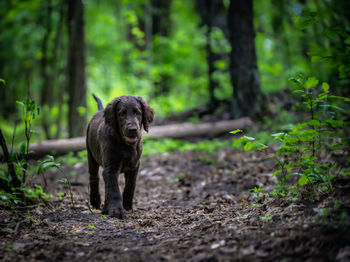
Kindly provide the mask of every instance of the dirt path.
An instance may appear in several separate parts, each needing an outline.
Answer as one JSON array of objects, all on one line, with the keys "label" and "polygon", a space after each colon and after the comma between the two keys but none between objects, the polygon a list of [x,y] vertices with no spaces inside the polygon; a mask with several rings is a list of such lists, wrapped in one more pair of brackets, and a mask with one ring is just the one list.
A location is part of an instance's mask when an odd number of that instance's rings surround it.
[{"label": "dirt path", "polygon": [[[262,186],[268,193],[273,188],[275,178],[271,176],[274,161],[269,157],[269,153],[247,154],[229,149],[212,154],[191,151],[166,154],[144,158],[140,175],[138,180],[134,211],[127,213],[127,220],[120,220],[103,216],[98,210],[91,213],[87,206],[88,177],[86,164],[80,163],[73,168],[67,168],[64,172],[76,174],[69,180],[84,184],[73,188],[75,205],[74,210],[69,199],[50,201],[48,205],[30,209],[21,223],[8,211],[0,210],[0,261],[7,261],[252,261],[350,261],[349,207],[350,185],[349,180],[340,181],[336,186],[335,191],[327,195],[320,194],[315,201],[287,201],[276,198],[265,198],[259,201],[251,194],[250,189],[256,186]],[[57,183],[57,173],[48,175],[48,188],[51,193],[67,192],[64,185]],[[303,199],[312,199],[306,195]]]}]

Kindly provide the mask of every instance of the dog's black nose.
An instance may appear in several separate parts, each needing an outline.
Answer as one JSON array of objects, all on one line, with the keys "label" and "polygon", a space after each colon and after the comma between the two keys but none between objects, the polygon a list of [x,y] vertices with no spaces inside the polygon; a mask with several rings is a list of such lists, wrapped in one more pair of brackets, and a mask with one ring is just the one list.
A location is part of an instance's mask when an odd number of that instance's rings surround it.
[{"label": "dog's black nose", "polygon": [[135,126],[130,126],[130,128],[129,126],[127,130],[130,132],[136,132],[137,131],[137,127]]}]

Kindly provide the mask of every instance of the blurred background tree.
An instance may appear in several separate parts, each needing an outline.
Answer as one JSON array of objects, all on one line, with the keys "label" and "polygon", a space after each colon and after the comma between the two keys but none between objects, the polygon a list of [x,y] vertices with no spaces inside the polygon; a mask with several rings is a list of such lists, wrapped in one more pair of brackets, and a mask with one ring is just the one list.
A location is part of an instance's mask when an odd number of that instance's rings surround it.
[{"label": "blurred background tree", "polygon": [[67,0],[68,10],[68,35],[69,35],[67,68],[68,96],[69,96],[68,103],[69,112],[68,115],[68,123],[69,137],[74,137],[83,136],[85,133],[85,129],[87,124],[86,113],[86,76],[85,69],[86,65],[85,58],[86,54],[85,49],[85,31],[84,12],[84,8],[82,0]]},{"label": "blurred background tree", "polygon": [[[1,0],[0,5],[0,78],[7,82],[1,86],[0,123],[6,137],[11,137],[18,118],[16,100],[24,100],[28,94],[41,105],[40,126],[33,139],[47,139],[80,136],[85,133],[86,119],[97,110],[90,93],[95,93],[106,103],[117,96],[125,94],[143,96],[155,110],[159,118],[192,109],[201,108],[200,113],[216,114],[217,120],[247,116],[261,118],[265,98],[275,92],[288,88],[287,78],[298,73],[315,75],[321,81],[327,81],[338,94],[349,96],[350,57],[349,52],[349,29],[350,8],[347,0],[290,0],[286,1],[270,0],[263,1],[221,0],[173,0],[169,1],[151,0],[68,1],[64,0]],[[20,124],[16,130],[18,137],[25,131]]]}]

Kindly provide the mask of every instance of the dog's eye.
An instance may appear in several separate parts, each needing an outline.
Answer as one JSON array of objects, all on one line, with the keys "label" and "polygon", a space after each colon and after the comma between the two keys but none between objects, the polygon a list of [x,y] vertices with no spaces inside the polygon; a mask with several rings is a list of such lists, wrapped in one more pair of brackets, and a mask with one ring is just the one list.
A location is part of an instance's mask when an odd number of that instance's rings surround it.
[{"label": "dog's eye", "polygon": [[141,116],[141,112],[137,110],[135,110],[134,113],[136,116]]}]

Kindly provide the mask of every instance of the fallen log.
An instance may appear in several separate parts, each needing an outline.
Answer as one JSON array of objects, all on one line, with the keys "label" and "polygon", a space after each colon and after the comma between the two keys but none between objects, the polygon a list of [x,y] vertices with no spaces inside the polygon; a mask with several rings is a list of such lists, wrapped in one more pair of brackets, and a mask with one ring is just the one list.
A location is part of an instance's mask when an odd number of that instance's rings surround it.
[{"label": "fallen log", "polygon": [[253,124],[249,117],[239,119],[222,121],[197,124],[188,123],[168,125],[151,127],[150,133],[145,135],[154,138],[176,138],[199,137],[214,137],[221,134],[229,132],[235,129],[239,129],[247,127]]},{"label": "fallen log", "polygon": [[[228,132],[235,129],[241,129],[252,125],[253,124],[250,118],[245,117],[240,119],[223,121],[206,123],[196,124],[189,123],[158,126],[151,127],[149,133],[144,133],[143,136],[153,138],[173,138],[175,139],[193,137],[214,137]],[[85,136],[76,138],[52,140],[48,140],[30,144],[29,151],[30,149],[30,158],[39,158],[48,154],[55,155],[61,155],[70,152],[78,152],[86,149],[85,140]],[[0,159],[3,159],[2,153]]]}]

